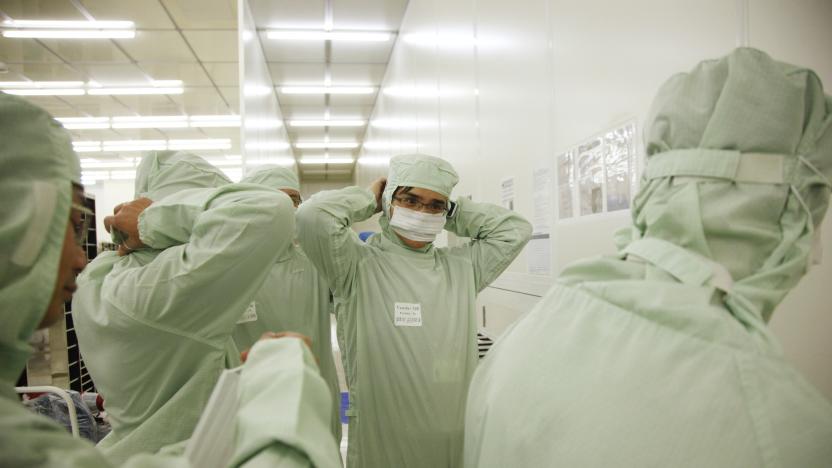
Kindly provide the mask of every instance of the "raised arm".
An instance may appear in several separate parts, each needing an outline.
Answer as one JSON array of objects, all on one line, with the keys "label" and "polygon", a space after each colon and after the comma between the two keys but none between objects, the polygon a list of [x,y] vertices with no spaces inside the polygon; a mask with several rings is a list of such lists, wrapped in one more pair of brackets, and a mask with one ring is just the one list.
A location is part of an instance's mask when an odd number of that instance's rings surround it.
[{"label": "raised arm", "polygon": [[453,248],[452,252],[469,256],[473,264],[475,280],[478,293],[499,276],[517,256],[531,237],[532,228],[529,222],[514,212],[492,204],[475,202],[461,197],[457,202],[457,212],[446,224],[445,229],[461,237],[472,238],[469,244]]},{"label": "raised arm", "polygon": [[350,227],[352,223],[365,220],[378,211],[378,199],[372,191],[356,187],[350,187],[340,190],[320,192],[298,207],[296,219],[298,226],[299,241],[304,252],[326,279],[330,288],[336,296],[346,297],[352,293],[352,288],[357,266],[361,256],[361,251],[366,248]]},{"label": "raised arm", "polygon": [[141,268],[113,269],[104,288],[105,298],[138,321],[159,328],[186,335],[216,346],[221,346],[283,249],[288,248],[294,236],[293,205],[288,196],[279,192],[247,185],[231,185],[216,189],[192,189],[177,193],[151,205],[138,218],[139,237],[146,246],[164,251],[137,251],[133,261],[143,263]]}]

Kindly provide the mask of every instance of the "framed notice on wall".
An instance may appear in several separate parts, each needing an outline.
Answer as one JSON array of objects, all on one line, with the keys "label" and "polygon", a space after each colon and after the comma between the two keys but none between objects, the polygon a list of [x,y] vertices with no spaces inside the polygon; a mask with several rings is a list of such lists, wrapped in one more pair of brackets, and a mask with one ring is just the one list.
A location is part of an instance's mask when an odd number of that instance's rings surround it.
[{"label": "framed notice on wall", "polygon": [[628,209],[637,185],[638,173],[635,138],[636,126],[635,122],[629,122],[618,127],[602,133],[584,143],[571,148],[556,157],[557,189],[558,201],[557,205],[558,219],[562,220]]}]

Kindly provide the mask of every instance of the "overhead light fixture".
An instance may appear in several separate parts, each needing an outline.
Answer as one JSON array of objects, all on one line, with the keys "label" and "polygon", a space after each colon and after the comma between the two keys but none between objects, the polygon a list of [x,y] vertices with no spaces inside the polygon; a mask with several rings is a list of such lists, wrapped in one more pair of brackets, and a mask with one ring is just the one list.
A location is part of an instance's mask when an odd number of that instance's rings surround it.
[{"label": "overhead light fixture", "polygon": [[8,94],[23,96],[66,96],[85,95],[85,89],[67,89],[55,88],[53,89],[2,89],[1,91]]},{"label": "overhead light fixture", "polygon": [[256,97],[267,96],[273,92],[273,86],[248,84],[243,87],[243,92],[244,96],[249,97]]},{"label": "overhead light fixture", "polygon": [[53,39],[131,39],[135,37],[135,30],[4,30],[2,33],[5,38],[30,38]]},{"label": "overhead light fixture", "polygon": [[375,94],[376,88],[371,86],[284,86],[279,89],[282,94],[334,94],[357,95]]},{"label": "overhead light fixture", "polygon": [[228,127],[240,127],[240,117],[236,115],[203,115],[201,116],[143,116],[107,117],[60,117],[56,119],[62,123],[65,128],[69,130],[98,129],[165,128],[175,128]]},{"label": "overhead light fixture", "polygon": [[187,116],[161,116],[155,117],[151,116],[137,117],[116,117],[112,118],[112,128],[119,129],[162,128],[187,128],[189,125]]},{"label": "overhead light fixture", "polygon": [[282,141],[266,141],[262,142],[249,142],[245,143],[245,148],[248,150],[278,150],[289,149],[290,147],[289,143]]},{"label": "overhead light fixture", "polygon": [[299,142],[295,144],[295,148],[302,149],[353,149],[358,147],[360,143],[354,142]]},{"label": "overhead light fixture", "polygon": [[56,118],[67,130],[91,129],[110,129],[110,119],[106,117],[78,117],[76,118]]},{"label": "overhead light fixture", "polygon": [[115,140],[111,141],[102,141],[102,152],[126,152],[143,151],[164,150],[168,149],[166,140]]},{"label": "overhead light fixture", "polygon": [[226,150],[231,148],[231,144],[230,139],[197,139],[193,140],[169,140],[167,150]]},{"label": "overhead light fixture", "polygon": [[127,170],[116,170],[110,172],[110,180],[134,180],[136,176],[136,171],[134,170],[131,171]]},{"label": "overhead light fixture", "polygon": [[79,88],[83,87],[85,83],[82,81],[9,81],[5,82],[0,82],[0,89],[19,88],[33,89],[46,88]]},{"label": "overhead light fixture", "polygon": [[357,160],[358,164],[368,166],[374,166],[389,165],[390,157],[362,157]]},{"label": "overhead light fixture", "polygon": [[100,141],[73,141],[73,149],[76,153],[93,152],[102,152],[102,145]]},{"label": "overhead light fixture", "polygon": [[244,122],[244,126],[248,129],[267,129],[280,128],[283,124],[282,120],[273,118],[246,118]]},{"label": "overhead light fixture", "polygon": [[230,139],[200,139],[198,140],[119,140],[97,141],[79,141],[73,142],[73,147],[76,152],[128,152],[162,150],[222,150],[231,148],[231,143]]},{"label": "overhead light fixture", "polygon": [[271,158],[249,159],[246,161],[246,165],[249,166],[272,165],[291,166],[295,164],[295,160],[292,158],[284,157],[282,158]]},{"label": "overhead light fixture", "polygon": [[359,127],[364,126],[366,122],[363,120],[291,120],[288,124],[292,127]]},{"label": "overhead light fixture", "polygon": [[134,23],[130,21],[68,20],[20,20],[10,19],[3,22],[3,26],[8,27],[26,29],[126,29],[130,29],[134,27]]},{"label": "overhead light fixture", "polygon": [[240,116],[236,115],[202,115],[198,116],[190,116],[189,121],[190,126],[194,128],[211,127],[239,127],[241,124]]},{"label": "overhead light fixture", "polygon": [[393,34],[389,32],[357,31],[327,31],[305,30],[272,30],[267,32],[267,38],[273,40],[304,41],[340,41],[363,42],[384,42],[388,41],[392,38]]},{"label": "overhead light fixture", "polygon": [[354,162],[354,158],[341,158],[311,157],[301,158],[300,163],[303,164],[315,165],[326,164],[349,164]]},{"label": "overhead light fixture", "polygon": [[185,88],[181,87],[121,87],[117,88],[92,88],[87,91],[89,95],[172,95],[183,94]]},{"label": "overhead light fixture", "polygon": [[125,86],[118,86],[106,87],[94,82],[87,83],[85,88],[83,82],[73,81],[57,81],[51,82],[47,81],[35,82],[20,81],[16,82],[0,82],[0,91],[10,94],[29,96],[58,96],[81,95],[87,94],[92,95],[145,95],[168,94],[181,94],[185,91],[181,80],[162,80],[149,82],[149,86],[144,84]]},{"label": "overhead light fixture", "polygon": [[40,38],[63,39],[129,39],[135,37],[135,24],[130,21],[66,21],[44,20],[8,20],[3,22],[3,27],[11,29],[3,29],[2,36],[9,38]]},{"label": "overhead light fixture", "polygon": [[136,163],[132,161],[125,161],[120,160],[116,161],[99,161],[89,162],[81,161],[81,169],[98,169],[121,168],[132,168],[136,167]]},{"label": "overhead light fixture", "polygon": [[414,142],[403,142],[367,141],[362,144],[363,149],[382,150],[395,150],[416,149],[418,145]]}]

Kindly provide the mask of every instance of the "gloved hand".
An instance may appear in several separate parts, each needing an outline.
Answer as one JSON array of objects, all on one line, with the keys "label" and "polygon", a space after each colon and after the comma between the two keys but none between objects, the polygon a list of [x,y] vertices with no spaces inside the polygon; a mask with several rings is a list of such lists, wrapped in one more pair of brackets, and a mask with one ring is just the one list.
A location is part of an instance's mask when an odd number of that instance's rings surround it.
[{"label": "gloved hand", "polygon": [[[259,341],[271,339],[277,339],[287,337],[292,337],[301,339],[307,346],[312,351],[312,341],[310,337],[294,332],[264,332],[258,340]],[[251,348],[245,350],[240,353],[240,358],[243,363],[245,363]]]},{"label": "gloved hand", "polygon": [[138,229],[138,219],[140,214],[153,203],[149,198],[139,198],[130,202],[119,204],[114,209],[114,216],[108,216],[104,218],[104,226],[107,231],[113,234],[113,238],[114,242],[119,244],[118,255],[123,256],[128,254],[132,251],[143,247],[144,245],[139,236]]},{"label": "gloved hand", "polygon": [[372,182],[368,189],[374,194],[376,201],[376,208],[374,212],[377,213],[381,211],[382,207],[381,196],[386,186],[387,181],[386,177],[381,177]]}]

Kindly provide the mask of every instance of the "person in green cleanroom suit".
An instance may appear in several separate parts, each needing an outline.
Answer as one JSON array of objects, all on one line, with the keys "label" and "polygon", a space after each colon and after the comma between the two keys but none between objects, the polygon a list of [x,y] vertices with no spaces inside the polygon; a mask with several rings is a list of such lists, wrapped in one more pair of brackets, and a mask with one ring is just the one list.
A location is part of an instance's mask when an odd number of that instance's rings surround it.
[{"label": "person in green cleanroom suit", "polygon": [[[134,232],[128,231],[119,255],[112,251],[98,256],[78,279],[79,288],[73,303],[73,314],[80,347],[89,372],[105,399],[112,431],[98,446],[113,462],[121,462],[138,453],[151,453],[189,438],[222,370],[239,365],[239,353],[232,340],[233,328],[280,254],[291,244],[294,234],[293,208],[290,198],[279,192],[248,184],[230,184],[225,175],[202,159],[189,153],[157,152],[144,156],[136,175],[136,200],[117,208],[117,215],[105,219],[105,225],[117,226],[125,212],[133,212]],[[280,416],[264,412],[258,415],[291,441],[309,442],[314,465],[340,459],[330,432],[318,433],[317,418],[323,416],[327,430],[332,408],[323,379],[308,377],[309,369],[295,366],[304,378],[273,389],[271,396],[257,397],[262,405],[282,400],[286,414]],[[310,386],[310,400],[301,397],[301,384]],[[315,412],[307,428],[304,413]],[[241,431],[239,437],[246,433],[258,440],[257,431]],[[311,438],[305,441],[299,436],[306,430]],[[240,439],[242,446],[251,441]],[[246,414],[258,412],[252,407]]]},{"label": "person in green cleanroom suit", "polygon": [[[248,309],[248,315],[239,320],[233,335],[235,343],[239,349],[249,348],[266,331],[293,331],[312,338],[312,349],[318,361],[322,376],[327,383],[332,394],[333,406],[331,426],[336,440],[341,439],[340,404],[340,392],[331,343],[330,294],[325,279],[320,275],[298,245],[292,243],[280,255]],[[292,198],[296,208],[300,203],[300,184],[294,171],[285,167],[275,166],[264,166],[256,169],[242,179],[241,183],[256,184],[283,191]]]},{"label": "person in green cleanroom suit", "polygon": [[577,262],[566,268],[538,305],[500,338],[476,371],[469,396],[466,420],[465,467],[543,466],[618,467],[822,467],[832,462],[832,405],[786,361],[767,324],[776,307],[810,267],[814,242],[828,206],[832,166],[832,103],[813,71],[779,62],[754,49],[739,49],[722,59],[705,61],[691,71],[674,76],[659,89],[645,126],[646,169],[632,208],[632,226],[619,234],[619,255]]},{"label": "person in green cleanroom suit", "polygon": [[[453,206],[448,199],[459,178],[449,162],[425,155],[404,155],[391,158],[388,180],[378,179],[369,190],[356,187],[318,193],[300,206],[297,213],[298,238],[305,253],[327,280],[334,298],[350,396],[347,465],[351,467],[444,467],[461,465],[464,406],[469,381],[477,362],[475,296],[498,277],[521,251],[531,235],[531,225],[518,214],[500,207],[459,198]],[[350,228],[351,223],[364,220],[383,210],[380,222],[384,231],[363,243]],[[471,240],[467,244],[450,248],[436,248],[432,241],[444,229]]]}]

